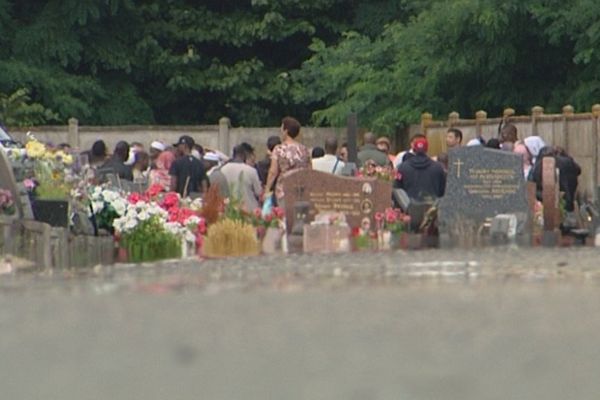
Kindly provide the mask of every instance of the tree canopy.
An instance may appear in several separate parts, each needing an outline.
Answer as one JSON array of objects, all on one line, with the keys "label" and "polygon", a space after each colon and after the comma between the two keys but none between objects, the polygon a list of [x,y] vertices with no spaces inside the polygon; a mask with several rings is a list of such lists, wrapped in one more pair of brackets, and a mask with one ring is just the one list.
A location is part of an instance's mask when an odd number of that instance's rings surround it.
[{"label": "tree canopy", "polygon": [[537,103],[552,111],[567,103],[586,110],[600,98],[600,46],[600,13],[593,0],[377,0],[369,2],[354,0],[207,0],[200,2],[181,0],[68,0],[18,1],[0,0],[0,91],[6,99],[23,87],[30,98],[24,104],[35,105],[36,117],[27,123],[63,123],[72,115],[85,124],[163,123],[178,124],[214,122],[226,114],[237,125],[275,125],[283,115],[292,114],[305,123],[342,125],[350,111],[358,112],[361,124],[383,132],[392,132],[398,125],[417,121],[420,113],[427,110],[441,117],[454,109],[467,117],[482,108],[493,114],[508,106],[524,112]]}]

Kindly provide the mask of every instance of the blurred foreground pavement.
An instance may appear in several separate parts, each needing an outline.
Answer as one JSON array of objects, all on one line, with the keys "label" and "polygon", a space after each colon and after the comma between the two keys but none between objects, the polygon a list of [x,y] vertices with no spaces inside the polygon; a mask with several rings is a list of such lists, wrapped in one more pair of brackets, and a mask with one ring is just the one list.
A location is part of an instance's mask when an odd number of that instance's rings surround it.
[{"label": "blurred foreground pavement", "polygon": [[2,399],[312,399],[597,399],[600,393],[600,338],[600,250],[589,249],[550,249],[398,252],[195,261],[48,273],[23,273],[0,276],[0,368]]}]

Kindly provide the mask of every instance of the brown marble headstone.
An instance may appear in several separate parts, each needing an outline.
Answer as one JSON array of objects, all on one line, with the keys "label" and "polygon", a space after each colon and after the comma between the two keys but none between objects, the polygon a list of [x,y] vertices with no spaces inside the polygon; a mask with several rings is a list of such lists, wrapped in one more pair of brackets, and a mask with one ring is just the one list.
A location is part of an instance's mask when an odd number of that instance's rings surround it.
[{"label": "brown marble headstone", "polygon": [[358,227],[367,218],[371,227],[375,227],[374,216],[376,212],[382,212],[391,205],[392,182],[387,182],[372,178],[360,178],[342,177],[327,173],[308,169],[289,171],[281,177],[284,193],[284,200],[288,233],[294,223],[294,206],[297,202],[304,201],[310,204],[307,222],[313,221],[316,214],[320,212],[343,212],[350,227]]},{"label": "brown marble headstone", "polygon": [[545,231],[553,231],[559,227],[560,221],[559,198],[559,192],[557,172],[555,159],[551,157],[547,157],[542,160],[542,192],[543,206],[544,228]]}]

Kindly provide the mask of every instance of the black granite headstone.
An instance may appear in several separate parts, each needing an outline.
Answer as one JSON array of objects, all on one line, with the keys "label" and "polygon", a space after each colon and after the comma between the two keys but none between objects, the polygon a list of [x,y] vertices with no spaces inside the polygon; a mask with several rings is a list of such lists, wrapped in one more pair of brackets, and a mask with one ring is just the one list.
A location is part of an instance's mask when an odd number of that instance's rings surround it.
[{"label": "black granite headstone", "polygon": [[456,148],[449,152],[449,167],[445,195],[439,204],[439,223],[441,243],[444,248],[462,244],[481,245],[489,243],[489,239],[484,237],[489,231],[492,219],[499,214],[514,214],[517,218],[517,244],[529,244],[531,239],[527,227],[530,219],[527,198],[527,187],[523,172],[522,159],[520,155],[509,152],[485,148],[480,146]]}]

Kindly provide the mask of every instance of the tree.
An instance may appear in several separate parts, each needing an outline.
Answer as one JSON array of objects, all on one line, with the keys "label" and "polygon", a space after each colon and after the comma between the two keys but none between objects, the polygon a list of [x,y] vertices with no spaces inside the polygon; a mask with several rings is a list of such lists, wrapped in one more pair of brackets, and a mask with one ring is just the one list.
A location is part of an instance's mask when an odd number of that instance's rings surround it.
[{"label": "tree", "polygon": [[38,103],[31,103],[31,100],[26,89],[20,89],[9,95],[0,93],[0,121],[3,125],[12,126],[33,126],[39,124],[56,121],[58,115],[45,107]]},{"label": "tree", "polygon": [[[294,93],[297,101],[311,102],[317,109],[312,116],[317,123],[341,124],[351,110],[359,113],[362,121],[369,126],[382,132],[392,132],[397,124],[417,121],[419,114],[425,110],[444,116],[454,109],[464,115],[471,115],[480,108],[499,113],[502,108],[509,105],[523,112],[527,111],[532,105],[541,104],[556,108],[573,96],[591,101],[590,94],[577,96],[576,84],[564,79],[585,52],[577,52],[572,40],[565,40],[563,36],[565,23],[573,16],[569,11],[562,22],[555,22],[556,14],[563,15],[564,3],[543,6],[538,1],[459,0],[434,2],[406,23],[396,22],[389,24],[381,34],[373,38],[357,33],[346,34],[344,40],[331,47],[317,41],[312,44],[313,55],[294,76],[297,87]],[[590,77],[597,73],[596,64],[591,66]],[[561,32],[552,40],[552,29]],[[591,20],[582,22],[582,26],[589,26]],[[595,42],[587,48],[589,53]]]}]

